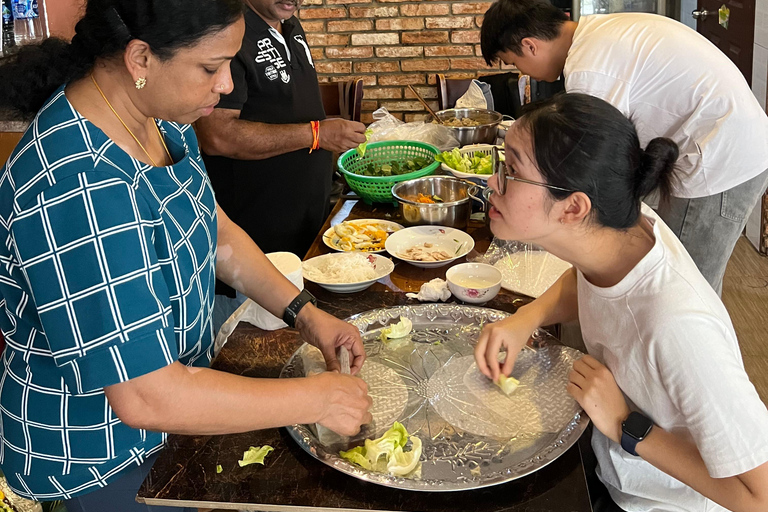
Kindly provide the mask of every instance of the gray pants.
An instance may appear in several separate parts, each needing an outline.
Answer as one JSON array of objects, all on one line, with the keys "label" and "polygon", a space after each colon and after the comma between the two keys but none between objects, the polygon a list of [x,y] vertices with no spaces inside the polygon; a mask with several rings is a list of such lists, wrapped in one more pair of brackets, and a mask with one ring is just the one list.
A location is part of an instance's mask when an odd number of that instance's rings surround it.
[{"label": "gray pants", "polygon": [[658,214],[679,238],[703,275],[720,296],[722,292],[722,282],[727,264],[736,243],[746,224],[747,218],[768,184],[768,169],[765,172],[748,181],[719,194],[691,199],[672,197],[667,205],[659,205]]}]

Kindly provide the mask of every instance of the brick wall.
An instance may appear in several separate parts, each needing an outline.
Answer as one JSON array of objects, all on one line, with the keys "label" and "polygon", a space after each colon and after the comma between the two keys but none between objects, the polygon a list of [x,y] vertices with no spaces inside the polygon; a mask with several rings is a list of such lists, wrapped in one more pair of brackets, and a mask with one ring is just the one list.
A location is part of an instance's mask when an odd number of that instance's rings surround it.
[{"label": "brick wall", "polygon": [[306,33],[321,82],[341,81],[359,77],[364,80],[363,123],[372,122],[371,113],[382,105],[399,118],[409,121],[426,117],[426,111],[406,86],[410,84],[428,101],[433,109],[437,109],[435,73],[443,73],[452,78],[466,78],[501,72],[501,66],[487,67],[481,54],[479,40],[483,14],[492,3],[487,1],[380,0],[304,0],[299,16]]}]

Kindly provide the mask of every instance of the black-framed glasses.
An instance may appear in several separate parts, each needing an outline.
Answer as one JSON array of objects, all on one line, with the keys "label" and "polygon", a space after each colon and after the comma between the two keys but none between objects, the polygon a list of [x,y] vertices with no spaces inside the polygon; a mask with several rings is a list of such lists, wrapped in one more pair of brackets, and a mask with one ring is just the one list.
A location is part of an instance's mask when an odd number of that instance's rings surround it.
[{"label": "black-framed glasses", "polygon": [[516,181],[543,187],[554,190],[557,190],[567,192],[575,192],[575,190],[556,186],[541,182],[529,180],[510,175],[507,167],[504,161],[500,157],[500,153],[498,148],[494,146],[492,149],[492,164],[494,172],[499,174],[498,185],[500,194],[504,195],[506,191],[506,186],[507,180]]}]

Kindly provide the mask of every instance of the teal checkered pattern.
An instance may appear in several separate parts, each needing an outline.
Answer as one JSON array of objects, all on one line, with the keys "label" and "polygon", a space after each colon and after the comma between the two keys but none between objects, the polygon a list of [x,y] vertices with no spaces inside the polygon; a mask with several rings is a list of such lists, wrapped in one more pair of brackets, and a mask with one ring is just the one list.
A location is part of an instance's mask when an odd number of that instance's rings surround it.
[{"label": "teal checkered pattern", "polygon": [[0,326],[8,344],[3,354],[0,382],[0,465],[14,490],[23,496],[40,500],[67,499],[103,486],[162,447],[167,435],[133,429],[121,423],[109,406],[102,388],[152,372],[178,360],[187,365],[206,366],[210,363],[212,340],[210,317],[214,299],[216,228],[216,204],[192,128],[167,122],[159,123],[176,165],[156,169],[130,157],[74,109],[60,89],[42,108],[0,174],[0,298]]}]

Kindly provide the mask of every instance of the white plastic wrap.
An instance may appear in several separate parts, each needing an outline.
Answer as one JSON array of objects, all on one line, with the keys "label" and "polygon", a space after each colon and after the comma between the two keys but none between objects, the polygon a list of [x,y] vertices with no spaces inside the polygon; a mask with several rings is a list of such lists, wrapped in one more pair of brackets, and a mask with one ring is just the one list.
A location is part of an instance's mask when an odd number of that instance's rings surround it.
[{"label": "white plastic wrap", "polygon": [[542,294],[559,279],[562,274],[573,265],[534,245],[513,241],[500,240],[495,238],[484,255],[476,260],[493,265],[500,270],[503,276],[502,287],[516,293],[536,298]]},{"label": "white plastic wrap", "polygon": [[[221,327],[216,335],[214,346],[214,355],[219,352],[241,320],[265,330],[275,330],[287,327],[283,320],[274,316],[249,298],[239,307]],[[304,285],[301,262],[300,258],[293,253],[285,252],[275,252],[266,255],[273,265],[295,285],[299,290],[303,290]]]},{"label": "white plastic wrap", "polygon": [[369,142],[376,142],[394,140],[419,141],[433,145],[442,151],[448,151],[460,145],[451,128],[444,126],[421,121],[406,123],[392,116],[385,107],[381,107],[373,113],[374,122],[368,128],[373,131]]},{"label": "white plastic wrap", "polygon": [[489,84],[474,79],[470,84],[466,93],[463,95],[456,101],[455,108],[477,108],[494,110],[494,106],[493,97],[491,93],[491,89]]}]

